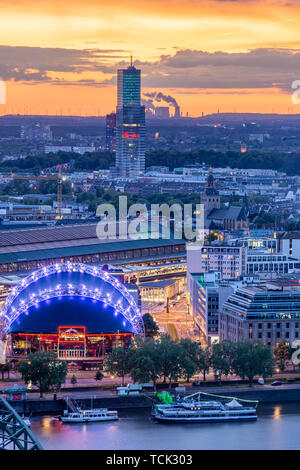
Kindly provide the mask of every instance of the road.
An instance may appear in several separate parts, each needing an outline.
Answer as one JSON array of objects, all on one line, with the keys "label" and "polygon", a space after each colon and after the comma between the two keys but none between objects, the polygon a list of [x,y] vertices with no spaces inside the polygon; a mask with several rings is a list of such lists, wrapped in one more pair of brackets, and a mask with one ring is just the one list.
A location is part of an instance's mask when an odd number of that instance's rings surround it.
[{"label": "road", "polygon": [[144,302],[142,306],[142,311],[145,313],[150,313],[156,320],[165,333],[170,334],[174,339],[189,338],[195,340],[199,340],[199,334],[195,328],[194,321],[191,315],[189,315],[187,301],[185,296],[181,295],[179,300],[171,300],[168,313],[165,305],[152,302]]},{"label": "road", "polygon": [[[281,386],[263,385],[254,385],[250,387],[247,385],[236,385],[234,386],[227,382],[217,386],[206,386],[196,387],[189,384],[184,384],[186,391],[186,395],[191,395],[196,394],[199,392],[205,393],[212,396],[217,395],[221,396],[223,393],[229,395],[235,396],[238,392],[247,392],[269,390],[287,390],[300,389],[300,384],[282,384]],[[75,398],[96,398],[113,397],[117,396],[116,386],[112,389],[102,388],[102,384],[97,386],[95,380],[93,384],[96,388],[92,390],[87,390],[84,386],[80,391],[78,388],[65,390],[64,389],[59,393],[57,393],[57,400],[67,395]],[[39,391],[33,392],[27,393],[27,399],[35,400],[40,398]],[[44,394],[43,399],[46,400],[53,400],[53,392],[51,393]],[[168,384],[166,384],[165,390],[169,392]],[[21,381],[17,384],[21,386]],[[275,381],[277,377],[273,377]],[[129,379],[126,383],[130,381]]]}]

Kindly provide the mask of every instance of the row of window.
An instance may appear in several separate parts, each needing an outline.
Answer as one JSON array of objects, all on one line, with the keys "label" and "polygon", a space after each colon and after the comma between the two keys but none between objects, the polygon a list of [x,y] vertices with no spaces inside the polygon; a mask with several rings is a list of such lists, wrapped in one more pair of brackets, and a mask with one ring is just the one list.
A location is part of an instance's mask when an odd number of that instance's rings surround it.
[{"label": "row of window", "polygon": [[[276,332],[276,338],[279,339],[283,339],[284,336],[286,340],[290,338],[289,332],[286,332],[284,335],[279,332]],[[299,333],[297,330],[294,335],[295,338],[299,338]],[[262,339],[262,334],[260,331],[258,334],[258,338],[261,339]],[[267,338],[271,339],[271,334],[269,331],[267,334]],[[249,334],[249,337],[252,337],[252,335]]]},{"label": "row of window", "polygon": [[[276,329],[281,328],[282,325],[286,325],[284,326],[288,329],[290,328],[290,324],[289,322],[285,323],[281,323],[277,322],[276,325]],[[262,323],[258,323],[258,328],[261,329],[263,328],[263,324]],[[268,329],[272,328],[272,323],[267,323],[267,327]],[[294,325],[296,329],[299,328],[299,322],[296,322]],[[252,323],[249,323],[249,328],[252,328]]]},{"label": "row of window", "polygon": [[57,262],[63,262],[67,261],[76,262],[89,263],[110,261],[124,259],[140,258],[159,255],[181,252],[185,252],[185,244],[181,245],[175,245],[152,248],[136,249],[132,250],[116,251],[106,253],[89,255],[71,256],[67,256],[60,258],[55,258],[43,260],[25,261],[14,263],[4,263],[0,264],[0,272],[26,271],[27,270],[37,269]]}]

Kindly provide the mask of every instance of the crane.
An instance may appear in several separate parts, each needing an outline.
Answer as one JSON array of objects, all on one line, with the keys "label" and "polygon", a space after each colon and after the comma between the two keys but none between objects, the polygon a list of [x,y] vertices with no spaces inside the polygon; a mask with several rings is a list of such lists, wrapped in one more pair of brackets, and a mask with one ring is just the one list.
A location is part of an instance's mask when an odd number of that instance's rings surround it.
[{"label": "crane", "polygon": [[[27,180],[44,181],[53,180],[57,181],[57,214],[56,218],[61,221],[62,217],[62,184],[66,179],[62,174],[62,169],[71,169],[74,164],[74,160],[69,161],[71,162],[59,164],[53,167],[48,168],[41,170],[41,174],[37,176],[33,175],[25,175],[11,174],[12,179]],[[54,174],[54,173],[58,171],[58,174]]]}]

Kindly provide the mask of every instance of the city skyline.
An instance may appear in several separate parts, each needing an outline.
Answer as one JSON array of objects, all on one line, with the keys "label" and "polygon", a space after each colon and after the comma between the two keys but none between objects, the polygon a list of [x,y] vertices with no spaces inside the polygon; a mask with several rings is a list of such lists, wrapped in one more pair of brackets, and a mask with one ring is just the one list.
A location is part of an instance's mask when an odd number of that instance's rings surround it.
[{"label": "city skyline", "polygon": [[211,450],[292,450],[299,449],[300,339],[300,0],[263,0],[79,0],[0,0],[0,450],[95,450],[105,466],[115,464],[142,468],[146,465],[189,465],[195,462],[196,450]]},{"label": "city skyline", "polygon": [[143,70],[143,87],[145,92],[162,92],[176,98],[184,115],[196,116],[216,112],[226,112],[299,113],[298,107],[291,102],[291,83],[299,78],[299,50],[300,37],[298,29],[300,9],[294,2],[287,3],[280,0],[214,1],[175,0],[171,2],[151,0],[142,3],[132,0],[125,4],[117,0],[111,5],[89,0],[83,5],[79,1],[63,3],[43,1],[37,6],[32,2],[18,1],[18,9],[11,1],[1,2],[2,15],[0,21],[0,74],[7,86],[7,105],[1,105],[0,113],[27,114],[104,115],[115,109],[116,70],[128,66],[130,55],[134,54],[134,65]]}]

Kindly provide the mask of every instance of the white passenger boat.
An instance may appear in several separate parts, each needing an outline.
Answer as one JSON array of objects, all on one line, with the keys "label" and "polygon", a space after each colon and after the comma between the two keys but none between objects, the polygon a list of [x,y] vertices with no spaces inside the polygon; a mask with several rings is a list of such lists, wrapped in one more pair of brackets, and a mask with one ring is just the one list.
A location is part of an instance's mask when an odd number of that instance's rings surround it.
[{"label": "white passenger boat", "polygon": [[107,421],[118,420],[118,411],[110,411],[105,408],[101,409],[79,410],[78,411],[69,413],[70,412],[65,411],[63,416],[60,417],[60,420],[64,423],[79,423],[94,422]]},{"label": "white passenger boat", "polygon": [[257,420],[256,407],[244,406],[240,404],[237,400],[233,399],[229,403],[225,404],[218,401],[187,400],[189,399],[167,404],[158,404],[154,405],[152,415],[155,420],[162,423],[179,422],[194,422],[198,423],[203,422],[245,421],[252,421]]}]

